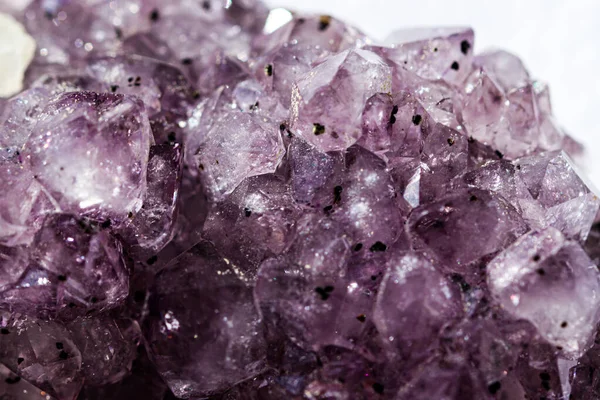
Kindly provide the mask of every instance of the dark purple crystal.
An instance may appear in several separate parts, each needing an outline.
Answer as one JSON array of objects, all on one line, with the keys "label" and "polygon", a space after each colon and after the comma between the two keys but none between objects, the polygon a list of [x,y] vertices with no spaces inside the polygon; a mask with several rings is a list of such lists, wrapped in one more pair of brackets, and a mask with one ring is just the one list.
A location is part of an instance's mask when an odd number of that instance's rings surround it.
[{"label": "dark purple crystal", "polygon": [[574,165],[583,148],[562,130],[553,117],[548,85],[534,80],[517,57],[503,50],[475,53],[474,32],[468,28],[407,29],[395,32],[381,45],[335,17],[271,11],[257,0],[175,0],[55,1],[35,0],[25,9],[7,7],[37,41],[36,54],[24,77],[25,90],[0,105],[0,398],[25,400],[184,399],[238,400],[599,399],[600,360],[597,356],[600,295],[598,198]]}]

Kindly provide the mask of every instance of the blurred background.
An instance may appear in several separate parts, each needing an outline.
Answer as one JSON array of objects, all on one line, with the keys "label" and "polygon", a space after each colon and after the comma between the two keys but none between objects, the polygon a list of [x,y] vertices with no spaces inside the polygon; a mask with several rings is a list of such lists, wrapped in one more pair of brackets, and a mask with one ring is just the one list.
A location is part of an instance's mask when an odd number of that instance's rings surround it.
[{"label": "blurred background", "polygon": [[600,188],[600,23],[600,0],[463,0],[443,1],[437,0],[265,0],[270,7],[283,7],[303,11],[328,14],[340,18],[353,24],[375,39],[383,39],[393,30],[409,27],[455,25],[472,26],[476,35],[475,52],[494,47],[511,51],[522,58],[532,77],[548,82],[551,90],[554,113],[558,120],[567,131],[586,146],[587,151],[584,170],[594,183],[598,195]]}]

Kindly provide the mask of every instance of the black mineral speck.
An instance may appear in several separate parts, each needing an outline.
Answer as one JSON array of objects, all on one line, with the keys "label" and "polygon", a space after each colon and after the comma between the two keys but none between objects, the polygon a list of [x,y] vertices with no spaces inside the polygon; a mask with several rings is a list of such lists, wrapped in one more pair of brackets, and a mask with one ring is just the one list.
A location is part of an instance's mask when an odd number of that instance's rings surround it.
[{"label": "black mineral speck", "polygon": [[467,40],[463,40],[460,45],[461,47],[461,52],[466,55],[469,51],[471,47],[471,45]]},{"label": "black mineral speck", "polygon": [[111,227],[112,223],[110,219],[107,219],[101,223],[101,227],[104,229],[107,229]]},{"label": "black mineral speck", "polygon": [[563,321],[560,326],[562,327],[560,328],[566,328],[568,325],[567,321]]},{"label": "black mineral speck", "polygon": [[318,29],[321,31],[325,31],[329,26],[331,22],[331,17],[326,15],[323,15],[319,17],[319,24]]},{"label": "black mineral speck", "polygon": [[471,195],[469,200],[472,202],[477,201],[478,199],[475,195]]},{"label": "black mineral speck", "polygon": [[68,353],[63,350],[59,354],[59,358],[62,360],[66,360],[68,357]]},{"label": "black mineral speck", "polygon": [[356,317],[356,318],[359,322],[364,323],[366,320],[366,316],[365,314],[361,314]]},{"label": "black mineral speck", "polygon": [[193,62],[194,61],[190,58],[185,58],[181,60],[181,63],[184,65],[191,65]]},{"label": "black mineral speck", "polygon": [[422,116],[418,114],[412,117],[412,121],[414,125],[418,125],[420,124],[422,120]]},{"label": "black mineral speck", "polygon": [[359,251],[363,248],[363,244],[361,243],[357,243],[354,247],[354,249],[353,250],[357,252],[358,251]]},{"label": "black mineral speck", "polygon": [[326,213],[324,214],[328,214],[332,211],[333,207],[332,205],[328,205],[323,208],[323,211]]},{"label": "black mineral speck", "polygon": [[374,383],[372,386],[373,390],[377,393],[379,394],[383,394],[384,390],[384,385],[380,383]]},{"label": "black mineral speck", "polygon": [[399,109],[397,105],[394,105],[392,109],[389,121],[390,125],[393,125],[396,121],[396,114],[397,114]]},{"label": "black mineral speck", "polygon": [[456,61],[454,61],[451,65],[451,69],[456,70],[456,71],[459,70],[459,63]]},{"label": "black mineral speck", "polygon": [[501,383],[496,381],[488,386],[488,389],[489,393],[494,394],[496,394],[501,388]]},{"label": "black mineral speck", "polygon": [[135,302],[137,303],[141,303],[143,302],[145,298],[145,294],[143,291],[139,290],[138,290],[134,292],[134,296],[133,297]]},{"label": "black mineral speck", "polygon": [[541,258],[539,254],[535,254],[532,258],[532,259],[534,262],[538,262]]},{"label": "black mineral speck", "polygon": [[271,76],[273,75],[273,66],[271,64],[267,64],[269,65],[266,65],[264,71],[265,71],[265,75],[270,77]]},{"label": "black mineral speck", "polygon": [[542,388],[547,391],[551,390],[550,389],[550,385],[549,381],[543,380],[541,383]]},{"label": "black mineral speck", "polygon": [[17,361],[18,365],[20,365],[24,360],[24,358],[20,357],[16,359],[18,360]]},{"label": "black mineral speck", "polygon": [[247,207],[245,207],[244,210],[244,214],[246,217],[250,217],[252,213],[252,211]]},{"label": "black mineral speck", "polygon": [[329,298],[330,294],[334,290],[333,286],[326,286],[324,287],[317,287],[315,290],[316,293],[320,296],[322,300],[326,300]]},{"label": "black mineral speck", "polygon": [[318,136],[325,133],[325,126],[322,125],[318,123],[314,123],[313,126],[313,134]]},{"label": "black mineral speck", "polygon": [[386,251],[387,247],[385,244],[379,241],[377,241],[370,247],[370,251],[373,252],[381,252]]},{"label": "black mineral speck", "polygon": [[495,150],[495,152],[496,156],[497,156],[501,159],[502,159],[504,155],[503,154],[503,153],[498,150]]},{"label": "black mineral speck", "polygon": [[119,86],[117,85],[111,85],[111,92],[115,93],[118,90]]},{"label": "black mineral speck", "polygon": [[66,281],[67,279],[68,278],[64,275],[58,275],[57,279],[62,282]]},{"label": "black mineral speck", "polygon": [[6,335],[10,333],[8,329],[4,328],[2,328],[1,330],[0,328],[0,332],[2,335]]},{"label": "black mineral speck", "polygon": [[540,276],[544,276],[545,274],[545,270],[542,268],[537,269],[536,271]]},{"label": "black mineral speck", "polygon": [[333,199],[334,204],[339,204],[341,201],[341,195],[343,191],[343,190],[342,186],[338,186],[340,185],[334,187],[334,201]]},{"label": "black mineral speck", "polygon": [[150,14],[149,17],[151,21],[155,22],[159,20],[160,16],[159,12],[157,9],[153,9]]},{"label": "black mineral speck", "polygon": [[210,11],[211,7],[210,1],[206,0],[202,2],[202,8],[206,11]]},{"label": "black mineral speck", "polygon": [[64,349],[64,346],[62,342],[56,342],[56,344],[55,345],[58,350],[60,350]]},{"label": "black mineral speck", "polygon": [[552,378],[550,378],[550,374],[546,372],[541,372],[539,375],[540,379],[543,381],[548,381]]},{"label": "black mineral speck", "polygon": [[16,376],[12,377],[7,377],[5,380],[6,383],[9,384],[15,384],[19,382],[20,382],[21,378],[19,376]]},{"label": "black mineral speck", "polygon": [[146,262],[148,265],[152,265],[156,263],[158,261],[158,257],[155,255],[151,256]]},{"label": "black mineral speck", "polygon": [[455,140],[452,138],[448,138],[447,141],[450,147],[451,146],[455,143]]}]

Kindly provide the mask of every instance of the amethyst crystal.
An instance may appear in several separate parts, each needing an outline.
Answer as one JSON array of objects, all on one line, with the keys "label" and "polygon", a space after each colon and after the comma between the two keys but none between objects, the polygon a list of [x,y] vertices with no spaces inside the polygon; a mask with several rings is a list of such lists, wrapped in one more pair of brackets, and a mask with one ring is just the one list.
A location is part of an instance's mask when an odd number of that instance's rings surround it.
[{"label": "amethyst crystal", "polygon": [[34,0],[26,7],[6,7],[37,42],[37,52],[24,77],[24,90],[0,105],[0,398],[73,400],[128,399],[294,400],[357,399],[599,399],[600,225],[596,224],[600,201],[574,164],[583,149],[554,121],[548,86],[533,79],[519,58],[505,51],[474,53],[474,33],[469,27],[397,30],[382,44],[376,44],[357,29],[329,16],[295,14],[267,8],[257,0],[174,0],[56,1]]}]

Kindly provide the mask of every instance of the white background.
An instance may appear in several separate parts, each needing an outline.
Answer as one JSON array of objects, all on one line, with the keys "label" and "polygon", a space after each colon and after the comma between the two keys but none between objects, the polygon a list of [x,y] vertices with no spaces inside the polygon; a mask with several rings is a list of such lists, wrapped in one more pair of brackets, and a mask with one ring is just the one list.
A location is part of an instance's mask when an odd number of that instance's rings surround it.
[{"label": "white background", "polygon": [[329,14],[348,21],[376,39],[383,39],[394,29],[421,26],[458,25],[474,27],[476,35],[475,52],[494,47],[506,49],[520,56],[533,77],[546,81],[550,84],[554,113],[561,124],[573,136],[586,145],[587,151],[584,168],[596,188],[600,189],[600,0],[365,0],[265,0],[269,6]]}]

